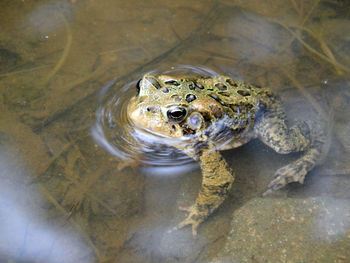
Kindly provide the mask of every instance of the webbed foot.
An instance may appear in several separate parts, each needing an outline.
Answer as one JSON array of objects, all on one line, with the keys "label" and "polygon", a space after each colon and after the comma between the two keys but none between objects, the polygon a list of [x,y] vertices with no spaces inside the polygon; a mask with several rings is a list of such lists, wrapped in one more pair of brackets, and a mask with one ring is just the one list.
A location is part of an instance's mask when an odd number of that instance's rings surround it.
[{"label": "webbed foot", "polygon": [[197,238],[197,230],[201,222],[203,222],[203,216],[202,216],[198,213],[197,209],[194,208],[194,206],[182,206],[178,208],[182,211],[185,211],[189,213],[189,214],[185,220],[184,220],[171,230],[171,232],[177,230],[184,228],[186,226],[191,225],[192,229],[192,234],[195,239]]},{"label": "webbed foot", "polygon": [[302,163],[296,162],[298,163],[293,163],[283,167],[276,171],[275,175],[275,179],[269,183],[268,188],[262,195],[264,197],[282,188],[286,185],[292,182],[298,182],[303,185],[305,177],[308,171],[307,166]]}]

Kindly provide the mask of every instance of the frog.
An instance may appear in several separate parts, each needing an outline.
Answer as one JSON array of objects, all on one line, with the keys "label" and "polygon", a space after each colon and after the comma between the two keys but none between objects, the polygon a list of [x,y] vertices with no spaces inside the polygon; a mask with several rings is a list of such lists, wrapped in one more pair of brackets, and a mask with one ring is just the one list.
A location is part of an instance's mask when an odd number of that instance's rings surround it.
[{"label": "frog", "polygon": [[165,142],[183,152],[199,164],[202,175],[202,182],[199,192],[193,205],[178,208],[188,213],[187,217],[171,230],[177,230],[190,225],[193,237],[197,237],[199,225],[207,219],[223,202],[227,198],[236,176],[220,152],[226,150],[239,147],[254,139],[258,139],[279,154],[287,154],[295,152],[301,152],[301,157],[276,171],[274,180],[270,182],[262,196],[266,196],[278,190],[292,182],[298,182],[303,184],[306,174],[323,161],[326,152],[327,132],[320,128],[317,120],[298,121],[292,125],[288,122],[282,100],[268,88],[264,88],[258,85],[249,84],[226,75],[200,76],[183,76],[147,73],[136,83],[137,95],[131,98],[127,106],[127,115],[130,122],[136,127],[144,129],[157,135],[161,138],[172,139]]}]

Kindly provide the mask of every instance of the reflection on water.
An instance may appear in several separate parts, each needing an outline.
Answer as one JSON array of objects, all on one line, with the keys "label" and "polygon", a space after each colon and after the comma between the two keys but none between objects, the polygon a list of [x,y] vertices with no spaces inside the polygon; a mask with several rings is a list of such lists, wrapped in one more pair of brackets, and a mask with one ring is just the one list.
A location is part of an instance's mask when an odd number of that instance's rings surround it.
[{"label": "reflection on water", "polygon": [[[292,0],[240,1],[213,0],[197,1],[125,1],[105,0],[99,1],[71,0],[8,1],[0,3],[0,143],[0,262],[276,262],[350,262],[350,252],[349,109],[349,4],[345,1]],[[193,239],[189,229],[168,232],[186,216],[177,207],[192,204],[197,194],[201,179],[198,166],[183,154],[147,134],[148,144],[140,150],[128,137],[145,138],[145,133],[135,132],[124,117],[127,102],[136,93],[135,84],[145,72],[176,72],[176,65],[192,65],[184,71],[198,70],[198,74],[211,75],[203,68],[209,68],[251,83],[269,87],[283,98],[290,121],[309,117],[308,107],[327,112],[324,102],[316,99],[325,91],[327,103],[333,106],[333,133],[329,155],[321,165],[307,176],[304,185],[291,185],[268,198],[260,198],[261,194],[277,169],[297,159],[298,153],[284,156],[276,154],[257,141],[222,154],[237,176],[227,201],[201,226],[197,240]],[[136,160],[139,169],[129,169],[129,158]]]},{"label": "reflection on water", "polygon": [[[2,262],[11,262],[10,258],[21,261],[32,262],[72,262],[79,261],[83,259],[89,260],[89,255],[92,251],[76,230],[66,226],[64,221],[58,220],[57,224],[53,224],[56,220],[45,215],[42,206],[47,205],[43,197],[39,194],[40,190],[37,186],[31,186],[22,181],[31,173],[30,169],[24,166],[20,156],[15,157],[14,150],[8,147],[3,144],[0,153],[0,177],[2,182],[0,186],[0,219],[1,223],[0,230],[1,234],[0,238],[1,256],[0,258]],[[66,254],[68,248],[72,253]]]}]

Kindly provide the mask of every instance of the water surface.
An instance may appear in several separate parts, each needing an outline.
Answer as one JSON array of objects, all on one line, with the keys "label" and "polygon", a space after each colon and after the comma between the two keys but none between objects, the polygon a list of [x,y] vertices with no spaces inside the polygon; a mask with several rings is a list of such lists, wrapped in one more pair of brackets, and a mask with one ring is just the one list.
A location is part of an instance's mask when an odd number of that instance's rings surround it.
[{"label": "water surface", "polygon": [[[225,1],[114,1],[110,0],[32,1],[7,1],[0,2],[0,178],[0,262],[316,262],[350,262],[350,153],[349,82],[350,62],[349,37],[350,27],[348,2],[331,0]],[[257,85],[268,86],[283,98],[291,120],[312,118],[311,111],[324,112],[330,119],[332,130],[330,151],[323,164],[308,175],[304,185],[293,184],[266,198],[260,196],[278,168],[296,159],[301,154],[279,155],[256,140],[223,154],[237,176],[229,197],[217,211],[199,227],[199,238],[194,241],[189,228],[169,233],[170,229],[185,218],[185,214],[177,209],[180,205],[192,205],[200,186],[200,171],[193,162],[185,171],[153,163],[151,158],[143,165],[119,169],[125,160],[107,150],[92,134],[105,98],[125,100],[137,92],[131,87],[146,72],[171,70],[182,65],[208,68]],[[183,159],[183,155],[177,152],[173,155],[175,162]],[[326,102],[317,100],[319,94],[326,94]]]}]

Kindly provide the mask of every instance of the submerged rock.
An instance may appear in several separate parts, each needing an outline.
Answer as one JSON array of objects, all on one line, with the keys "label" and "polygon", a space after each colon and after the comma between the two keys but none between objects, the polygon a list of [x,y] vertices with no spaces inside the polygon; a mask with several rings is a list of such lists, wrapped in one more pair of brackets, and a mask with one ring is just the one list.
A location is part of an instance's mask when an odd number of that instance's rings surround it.
[{"label": "submerged rock", "polygon": [[316,197],[318,198],[298,199],[287,198],[283,200],[267,198],[263,199],[259,198],[252,199],[242,207],[234,212],[231,225],[232,227],[224,247],[211,263],[243,262],[350,262],[350,201],[345,199],[337,199],[326,197]]}]

